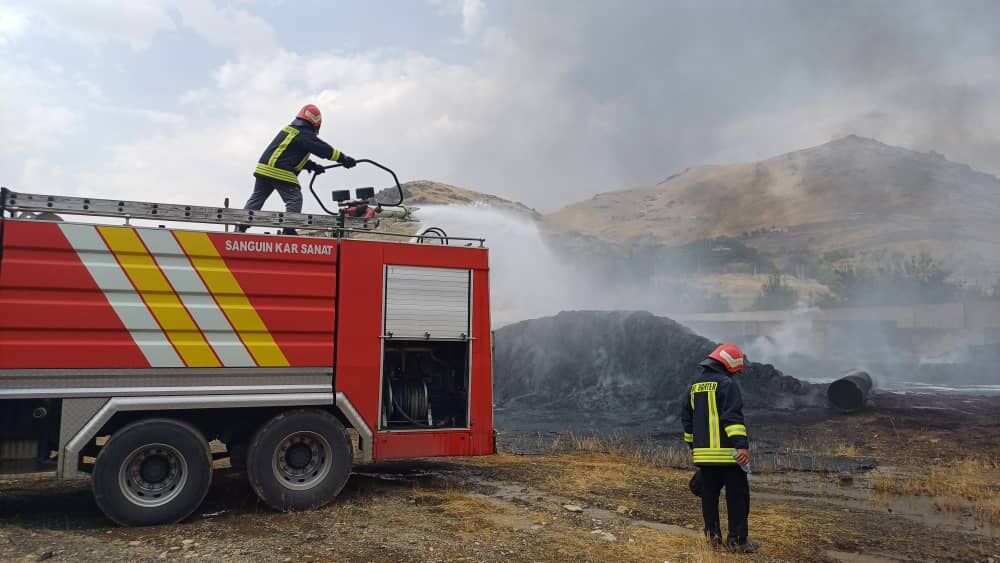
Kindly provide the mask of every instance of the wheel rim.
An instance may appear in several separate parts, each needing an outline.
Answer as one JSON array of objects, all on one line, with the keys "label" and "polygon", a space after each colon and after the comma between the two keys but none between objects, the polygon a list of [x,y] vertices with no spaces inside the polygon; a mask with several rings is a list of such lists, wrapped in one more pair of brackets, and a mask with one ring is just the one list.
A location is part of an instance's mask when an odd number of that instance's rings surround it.
[{"label": "wheel rim", "polygon": [[119,472],[119,486],[121,491],[130,502],[143,507],[157,507],[167,504],[179,495],[186,484],[188,473],[186,460],[174,447],[164,444],[142,445],[132,451],[121,466]]},{"label": "wheel rim", "polygon": [[275,477],[284,487],[295,490],[304,490],[312,488],[324,480],[331,470],[332,462],[332,449],[328,441],[322,436],[316,433],[308,431],[301,431],[290,434],[280,441],[275,450],[272,459],[272,469]]}]

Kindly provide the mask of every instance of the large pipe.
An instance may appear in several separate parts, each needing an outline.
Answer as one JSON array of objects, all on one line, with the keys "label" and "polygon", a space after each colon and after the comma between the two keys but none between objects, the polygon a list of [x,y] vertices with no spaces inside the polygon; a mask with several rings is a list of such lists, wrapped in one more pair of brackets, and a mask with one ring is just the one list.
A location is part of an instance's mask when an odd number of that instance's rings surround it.
[{"label": "large pipe", "polygon": [[840,410],[849,412],[859,410],[864,407],[866,401],[873,387],[873,383],[869,374],[862,370],[856,369],[847,372],[842,378],[835,381],[828,387],[827,396],[830,403]]}]

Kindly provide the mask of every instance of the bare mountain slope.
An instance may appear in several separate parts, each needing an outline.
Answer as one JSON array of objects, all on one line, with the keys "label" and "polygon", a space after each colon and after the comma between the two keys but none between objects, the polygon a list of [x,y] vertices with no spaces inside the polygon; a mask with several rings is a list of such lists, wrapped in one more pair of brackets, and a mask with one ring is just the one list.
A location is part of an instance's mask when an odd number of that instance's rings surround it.
[{"label": "bare mountain slope", "polygon": [[950,161],[935,153],[920,153],[852,135],[829,143],[754,163],[706,166],[688,169],[652,187],[600,194],[545,217],[544,224],[550,231],[564,235],[578,235],[614,244],[641,241],[673,245],[721,236],[743,236],[756,248],[776,252],[883,248],[912,250],[916,246],[939,254],[958,249],[964,253],[985,253],[991,263],[1000,260],[992,246],[1000,239],[1000,179]]}]

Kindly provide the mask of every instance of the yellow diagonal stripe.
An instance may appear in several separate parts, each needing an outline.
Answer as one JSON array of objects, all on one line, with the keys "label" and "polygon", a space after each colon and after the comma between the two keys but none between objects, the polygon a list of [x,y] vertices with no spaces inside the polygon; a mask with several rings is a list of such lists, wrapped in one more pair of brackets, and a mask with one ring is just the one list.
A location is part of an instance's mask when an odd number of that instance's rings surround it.
[{"label": "yellow diagonal stripe", "polygon": [[217,367],[221,365],[205,338],[141,241],[134,229],[126,227],[116,227],[100,226],[98,230],[112,252],[177,352],[188,367]]},{"label": "yellow diagonal stripe", "polygon": [[270,367],[288,366],[289,362],[223,260],[206,233],[175,231],[174,235],[233,326],[259,366]]}]

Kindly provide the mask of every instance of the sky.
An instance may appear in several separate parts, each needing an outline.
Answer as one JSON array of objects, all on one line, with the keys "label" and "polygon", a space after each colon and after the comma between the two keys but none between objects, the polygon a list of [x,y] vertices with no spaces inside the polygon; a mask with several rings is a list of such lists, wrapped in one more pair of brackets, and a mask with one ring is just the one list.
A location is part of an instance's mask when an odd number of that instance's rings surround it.
[{"label": "sky", "polygon": [[[761,159],[855,133],[921,151],[933,150],[987,172],[1000,174],[1000,3],[990,0],[696,1],[634,0],[612,3],[583,0],[296,0],[132,0],[3,0],[0,9],[0,183],[19,191],[214,205],[229,196],[237,206],[250,194],[253,165],[273,136],[306,103],[316,103],[325,114],[321,137],[353,157],[374,159],[396,170],[402,181],[428,179],[493,193],[548,212],[600,192],[651,185],[689,166]],[[388,177],[359,168],[329,173],[317,182],[323,195],[336,188],[387,185]],[[281,208],[276,195],[267,208]]]}]

